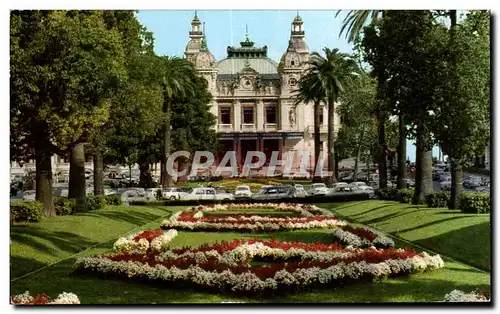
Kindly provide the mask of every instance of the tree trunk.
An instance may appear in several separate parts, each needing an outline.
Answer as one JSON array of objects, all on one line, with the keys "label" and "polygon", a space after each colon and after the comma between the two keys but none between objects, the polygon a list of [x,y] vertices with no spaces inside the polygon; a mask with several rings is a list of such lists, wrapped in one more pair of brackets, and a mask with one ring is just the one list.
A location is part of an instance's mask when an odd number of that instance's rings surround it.
[{"label": "tree trunk", "polygon": [[[76,198],[76,203],[75,212],[87,212],[86,195],[86,190],[85,167],[85,159],[84,144],[80,143],[75,146],[71,151],[70,168],[70,187],[73,183],[73,195],[71,198]],[[73,174],[73,181],[71,181],[71,174]]]},{"label": "tree trunk", "polygon": [[35,143],[35,150],[36,172],[36,200],[42,203],[44,208],[44,212],[45,216],[49,217],[56,216],[56,213],[53,201],[52,192],[52,174],[51,155],[46,152],[40,147]]},{"label": "tree trunk", "polygon": [[459,203],[460,195],[462,191],[462,187],[463,173],[461,165],[458,164],[451,159],[451,194],[450,198],[449,209],[458,209],[459,207]]},{"label": "tree trunk", "polygon": [[416,156],[415,184],[415,190],[412,202],[414,204],[425,204],[425,195],[433,190],[432,171],[432,150],[424,146],[423,139],[423,135],[417,135]]},{"label": "tree trunk", "polygon": [[104,165],[102,152],[98,149],[93,156],[94,172],[94,195],[104,195],[103,183],[103,179]]},{"label": "tree trunk", "polygon": [[354,169],[353,178],[353,182],[357,182],[357,177],[359,165],[359,161],[361,152],[360,148],[358,145],[357,153],[355,159]]},{"label": "tree trunk", "polygon": [[334,171],[335,171],[334,140],[335,142],[334,133],[334,113],[335,99],[329,96],[328,103],[328,135],[327,133],[328,139],[328,172],[332,174],[328,181],[328,186],[331,187],[333,186],[333,183],[337,182]]},{"label": "tree trunk", "polygon": [[[320,148],[321,143],[320,138],[320,102],[315,100],[314,105],[314,157],[315,155],[314,161],[315,159],[314,168],[314,173],[316,173],[316,169],[319,163],[324,161],[320,160],[319,161],[321,146]],[[313,178],[313,182],[321,182],[321,177],[315,176]]]},{"label": "tree trunk", "polygon": [[399,141],[397,157],[398,155],[398,169],[397,188],[399,189],[406,188],[406,184],[405,180],[406,176],[406,127],[403,115],[399,114]]},{"label": "tree trunk", "polygon": [[129,187],[133,186],[132,185],[132,180],[131,176],[132,172],[132,166],[133,165],[129,164]]},{"label": "tree trunk", "polygon": [[150,169],[150,165],[146,162],[141,162],[139,163],[140,175],[140,185],[143,187],[147,188],[151,188],[153,185],[152,178],[151,174],[149,170]]},{"label": "tree trunk", "polygon": [[378,158],[379,180],[379,188],[387,188],[387,168],[385,148],[386,148],[385,137],[385,120],[383,114],[379,114],[378,121],[378,135],[379,151]]},{"label": "tree trunk", "polygon": [[340,160],[339,155],[337,151],[337,150],[334,151],[335,161],[335,169],[334,173],[336,178],[340,177],[339,176],[339,166]]},{"label": "tree trunk", "polygon": [[70,150],[69,157],[70,168],[69,170],[68,189],[68,198],[71,199],[75,199],[76,195],[75,189],[76,187],[75,181],[77,176],[76,169],[74,165],[73,164],[73,150]]},{"label": "tree trunk", "polygon": [[371,180],[371,174],[370,169],[371,171],[370,166],[371,163],[370,154],[367,158],[367,164],[366,162],[367,172],[367,183],[369,184]]},{"label": "tree trunk", "polygon": [[166,168],[166,162],[170,154],[171,146],[170,148],[171,128],[170,120],[171,116],[171,105],[170,101],[166,101],[165,112],[165,118],[164,141],[164,152],[165,164],[164,173],[164,180],[163,187],[171,187],[172,185],[172,177],[168,172]]}]

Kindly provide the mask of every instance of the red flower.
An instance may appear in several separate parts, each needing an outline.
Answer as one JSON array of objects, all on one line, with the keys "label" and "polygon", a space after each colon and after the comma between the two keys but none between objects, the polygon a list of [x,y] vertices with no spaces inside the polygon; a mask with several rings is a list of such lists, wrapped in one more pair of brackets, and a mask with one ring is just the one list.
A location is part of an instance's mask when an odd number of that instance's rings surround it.
[{"label": "red flower", "polygon": [[145,239],[146,239],[150,242],[157,237],[163,235],[164,233],[165,232],[161,229],[157,229],[155,230],[146,230],[140,233],[133,238],[134,241],[137,241],[144,238]]}]

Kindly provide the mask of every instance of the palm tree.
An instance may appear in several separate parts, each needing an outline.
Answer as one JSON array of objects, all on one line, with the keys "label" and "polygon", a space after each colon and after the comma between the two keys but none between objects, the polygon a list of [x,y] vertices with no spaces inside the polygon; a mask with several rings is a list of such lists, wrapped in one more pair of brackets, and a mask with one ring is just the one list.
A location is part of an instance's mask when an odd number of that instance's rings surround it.
[{"label": "palm tree", "polygon": [[[299,83],[299,88],[293,91],[296,95],[296,100],[294,103],[295,106],[302,102],[306,103],[313,102],[314,104],[314,166],[314,173],[316,174],[315,170],[318,166],[320,154],[321,145],[320,136],[320,104],[322,100],[322,94],[321,85],[316,81],[314,76],[310,74],[306,74],[300,78]],[[314,175],[313,182],[320,182],[321,178]]]},{"label": "palm tree", "polygon": [[164,101],[163,112],[165,117],[164,134],[164,153],[161,162],[161,183],[163,187],[170,187],[172,184],[172,176],[167,172],[166,164],[171,148],[171,125],[170,120],[172,104],[176,101],[181,101],[190,95],[194,94],[193,80],[196,74],[196,71],[194,67],[188,60],[176,57],[163,56],[159,59],[161,63],[160,65],[161,69],[160,77],[163,88],[163,93]]},{"label": "palm tree", "polygon": [[[330,49],[326,47],[323,49],[325,57],[316,52],[313,52],[308,63],[309,67],[305,74],[313,85],[315,90],[321,93],[322,97],[328,106],[328,171],[334,174],[335,166],[334,143],[334,119],[335,103],[337,102],[339,94],[343,91],[343,87],[341,81],[353,75],[357,69],[356,62],[352,59],[347,54],[339,53],[338,49]],[[337,180],[333,174],[329,181],[330,185]]]},{"label": "palm tree", "polygon": [[[348,40],[348,42],[352,42],[359,36],[362,31],[364,26],[369,23],[375,21],[379,18],[383,16],[385,10],[350,10],[347,14],[343,21],[343,24],[340,31],[340,37],[346,30],[346,37]],[[340,14],[341,10],[338,10],[335,16],[336,18]]]}]

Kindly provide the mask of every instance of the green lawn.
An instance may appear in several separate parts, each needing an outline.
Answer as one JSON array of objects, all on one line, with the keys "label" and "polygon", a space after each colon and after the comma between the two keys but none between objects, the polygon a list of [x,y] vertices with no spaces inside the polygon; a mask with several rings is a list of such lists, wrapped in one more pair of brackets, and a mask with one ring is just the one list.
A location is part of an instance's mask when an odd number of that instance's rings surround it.
[{"label": "green lawn", "polygon": [[[181,207],[121,207],[84,214],[46,219],[37,224],[21,225],[11,228],[11,278],[17,277],[61,259],[63,261],[19,279],[11,279],[11,294],[17,294],[28,290],[32,293],[44,292],[54,296],[63,291],[76,293],[84,304],[123,304],[208,303],[226,301],[264,302],[412,302],[441,301],[446,293],[454,289],[469,291],[476,289],[487,290],[490,285],[490,274],[458,262],[452,261],[444,257],[446,267],[440,270],[393,279],[386,279],[377,283],[362,283],[307,291],[280,296],[265,295],[252,298],[224,293],[209,292],[180,287],[166,283],[152,285],[123,280],[106,280],[88,276],[77,276],[72,274],[75,257],[67,258],[81,251],[78,256],[101,254],[110,251],[118,236],[143,229],[158,228],[162,219]],[[280,240],[332,243],[327,230],[314,229],[306,231],[280,232],[269,234],[194,232],[180,231],[178,236],[172,242],[172,247],[197,246],[203,243],[212,243],[217,241],[256,237],[267,238],[273,237]],[[339,212],[347,210],[348,206],[361,208],[368,205],[374,208],[385,202],[364,202],[333,204],[322,204],[328,208],[336,208]],[[400,247],[414,247],[396,239],[396,245]]]},{"label": "green lawn", "polygon": [[442,208],[435,209],[389,201],[365,201],[363,202],[352,202],[340,204],[329,204],[327,207],[332,209],[341,216],[371,226],[384,232],[389,233],[422,246],[485,270],[491,270],[491,244],[490,239],[491,235],[490,214],[464,214],[459,211]]}]

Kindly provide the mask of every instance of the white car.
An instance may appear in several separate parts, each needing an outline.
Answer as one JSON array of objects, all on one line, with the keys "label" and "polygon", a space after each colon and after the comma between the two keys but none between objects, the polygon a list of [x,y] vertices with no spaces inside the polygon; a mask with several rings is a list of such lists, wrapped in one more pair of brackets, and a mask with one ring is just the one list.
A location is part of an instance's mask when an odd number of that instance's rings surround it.
[{"label": "white car", "polygon": [[321,183],[314,183],[311,185],[311,189],[309,191],[309,195],[314,196],[322,196],[326,195],[330,191],[326,185],[327,184]]},{"label": "white car", "polygon": [[27,190],[23,192],[23,200],[28,201],[34,201],[36,196],[36,190]]},{"label": "white car", "polygon": [[146,197],[150,200],[156,200],[157,198],[157,192],[163,190],[160,188],[150,188],[145,190]]},{"label": "white car", "polygon": [[369,186],[364,182],[355,182],[351,183],[351,186],[354,186],[361,190],[372,190],[374,189],[370,186]]},{"label": "white car", "polygon": [[293,195],[295,197],[307,197],[308,195],[306,191],[303,186],[304,185],[298,184],[296,184],[292,187],[294,188]]},{"label": "white car", "polygon": [[338,187],[343,187],[341,186],[345,187],[349,186],[349,184],[345,182],[336,182],[338,183],[333,183],[333,189],[337,188]]},{"label": "white car", "polygon": [[187,194],[181,195],[181,199],[184,200],[234,200],[234,195],[229,193],[217,193],[215,189],[213,188],[201,187],[199,188],[195,188],[191,191],[192,192]]},{"label": "white car", "polygon": [[440,181],[440,186],[441,190],[451,190],[451,183],[452,185],[451,177],[449,177],[442,181]]},{"label": "white car", "polygon": [[172,187],[174,188],[166,188],[162,189],[162,196],[164,199],[175,200],[180,200],[182,196],[183,195],[188,194],[182,190],[183,189],[176,187]]},{"label": "white car", "polygon": [[124,192],[121,194],[122,202],[127,203],[135,201],[148,201],[148,199],[145,192],[138,190],[132,189],[134,190],[128,190]]},{"label": "white car", "polygon": [[249,186],[244,185],[242,186],[238,186],[235,191],[234,196],[236,199],[241,198],[250,198],[252,197],[252,193]]}]

